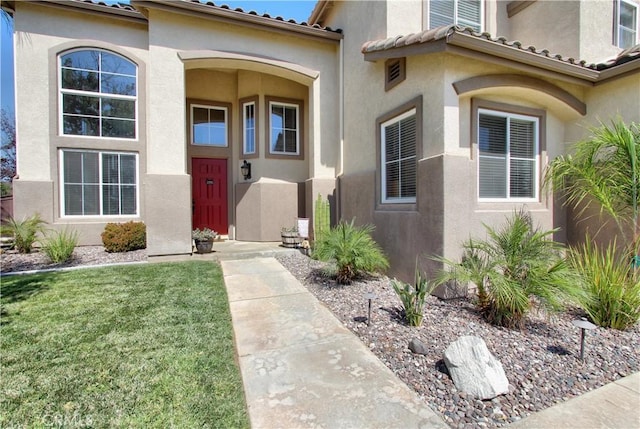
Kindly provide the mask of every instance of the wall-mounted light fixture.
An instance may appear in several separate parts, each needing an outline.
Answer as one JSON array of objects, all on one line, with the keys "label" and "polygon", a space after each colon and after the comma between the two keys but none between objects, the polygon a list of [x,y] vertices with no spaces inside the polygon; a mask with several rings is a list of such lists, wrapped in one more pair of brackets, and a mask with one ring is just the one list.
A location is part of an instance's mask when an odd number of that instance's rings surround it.
[{"label": "wall-mounted light fixture", "polygon": [[247,180],[251,179],[251,163],[244,160],[243,163],[240,168],[244,179]]}]

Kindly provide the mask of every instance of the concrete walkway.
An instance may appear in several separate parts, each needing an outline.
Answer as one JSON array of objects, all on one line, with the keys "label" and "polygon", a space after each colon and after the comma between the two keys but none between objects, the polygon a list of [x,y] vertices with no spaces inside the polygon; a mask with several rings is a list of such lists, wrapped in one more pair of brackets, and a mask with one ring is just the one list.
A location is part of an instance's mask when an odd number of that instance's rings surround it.
[{"label": "concrete walkway", "polygon": [[[221,261],[230,304],[236,343],[252,429],[305,428],[449,428],[442,419],[426,405],[400,380],[353,334],[276,260],[270,257]],[[630,376],[532,415],[507,427],[517,429],[578,428],[640,429],[640,371]]]},{"label": "concrete walkway", "polygon": [[221,261],[229,299],[239,360],[252,428],[430,428],[449,428],[439,416],[428,407],[349,331],[274,258],[260,258],[249,260]]},{"label": "concrete walkway", "polygon": [[591,428],[606,429],[640,429],[640,371],[629,376],[567,401],[533,414],[524,419],[509,426],[509,428],[519,429],[574,428],[587,429]]}]

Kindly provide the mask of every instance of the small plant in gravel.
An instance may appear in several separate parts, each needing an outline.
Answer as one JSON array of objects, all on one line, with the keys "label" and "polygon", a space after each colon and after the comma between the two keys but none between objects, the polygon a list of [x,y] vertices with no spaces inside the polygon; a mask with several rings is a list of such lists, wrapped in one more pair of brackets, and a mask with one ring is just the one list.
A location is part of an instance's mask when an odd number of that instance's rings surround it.
[{"label": "small plant in gravel", "polygon": [[532,226],[532,221],[529,214],[522,211],[515,213],[500,230],[485,225],[489,240],[470,240],[463,244],[464,254],[462,261],[458,262],[436,257],[449,268],[440,272],[436,281],[438,285],[451,281],[455,281],[465,284],[474,283],[478,289],[478,307],[487,321],[494,324],[512,328],[523,326],[524,318],[533,306],[537,305],[549,311],[561,310],[567,302],[578,300],[582,292],[574,274],[561,254],[562,246],[549,238],[556,230],[542,231]]},{"label": "small plant in gravel", "polygon": [[60,231],[53,231],[49,233],[43,242],[42,250],[53,263],[62,263],[68,261],[72,257],[74,250],[77,245],[79,237],[77,231],[70,231],[66,230]]},{"label": "small plant in gravel", "polygon": [[315,203],[314,216],[314,237],[316,241],[321,240],[326,233],[330,228],[330,205],[328,199],[323,199],[319,193],[318,197]]},{"label": "small plant in gravel", "polygon": [[600,249],[587,238],[584,244],[571,248],[569,254],[571,264],[579,274],[587,295],[582,306],[594,323],[600,326],[622,330],[629,328],[640,320],[640,276],[626,258],[627,254],[616,250],[616,245],[615,241],[604,249]]},{"label": "small plant in gravel", "polygon": [[328,230],[323,236],[321,240],[316,241],[313,256],[319,260],[335,262],[337,268],[336,281],[341,284],[349,284],[357,277],[365,273],[379,272],[388,268],[389,262],[379,246],[373,239],[371,235],[374,229],[373,225],[355,226],[353,219],[350,223],[342,221],[335,227]]},{"label": "small plant in gravel", "polygon": [[392,281],[392,285],[396,293],[399,297],[403,305],[405,317],[409,326],[421,326],[423,318],[423,313],[426,297],[435,289],[435,284],[431,284],[427,279],[422,276],[416,264],[415,277],[413,285],[394,279]]},{"label": "small plant in gravel", "polygon": [[46,223],[37,212],[36,214],[20,221],[10,216],[6,224],[1,227],[2,235],[9,235],[14,237],[14,247],[21,253],[31,253],[34,245],[38,240],[38,234],[43,235]]},{"label": "small plant in gravel", "polygon": [[135,222],[132,221],[124,223],[108,223],[105,228],[101,236],[106,251],[110,253],[117,252],[126,252],[146,248],[146,225],[142,222]]}]

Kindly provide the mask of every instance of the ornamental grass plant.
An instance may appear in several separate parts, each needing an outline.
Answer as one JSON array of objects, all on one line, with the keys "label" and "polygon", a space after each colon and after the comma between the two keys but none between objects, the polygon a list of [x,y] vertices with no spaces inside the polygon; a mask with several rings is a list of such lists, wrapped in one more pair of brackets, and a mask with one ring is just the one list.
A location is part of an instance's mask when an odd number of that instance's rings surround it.
[{"label": "ornamental grass plant", "polygon": [[586,292],[586,296],[582,303],[583,308],[594,323],[603,327],[624,330],[636,324],[640,318],[640,275],[627,258],[625,252],[616,251],[615,241],[611,243],[605,248],[600,248],[587,238],[584,244],[570,248],[569,256],[570,264],[578,272],[582,284]]},{"label": "ornamental grass plant", "polygon": [[436,281],[438,285],[453,281],[465,284],[470,282],[476,285],[478,292],[478,306],[485,319],[491,323],[511,328],[522,328],[525,316],[535,305],[549,311],[556,311],[561,309],[569,302],[578,300],[582,292],[574,274],[563,257],[562,246],[552,240],[551,236],[556,230],[543,231],[533,227],[530,215],[523,211],[515,212],[500,229],[495,229],[485,225],[488,236],[486,240],[471,239],[463,244],[464,254],[461,263],[442,258],[435,258],[446,265],[448,269],[441,271]]},{"label": "ornamental grass plant", "polygon": [[364,274],[384,271],[389,267],[389,263],[381,248],[374,240],[371,235],[374,229],[373,225],[365,225],[356,227],[353,220],[349,222],[341,221],[337,226],[326,231],[320,240],[316,240],[313,255],[316,259],[335,262],[337,271],[336,276],[337,282],[341,284],[350,284],[355,278]]},{"label": "ornamental grass plant", "polygon": [[44,233],[46,223],[37,212],[32,216],[21,220],[17,220],[10,216],[6,224],[1,227],[2,235],[9,235],[14,237],[14,247],[21,253],[31,253],[34,245],[39,240],[38,235],[42,236]]},{"label": "ornamental grass plant", "polygon": [[72,257],[74,250],[77,245],[79,237],[77,231],[70,231],[66,230],[60,231],[53,231],[43,240],[42,250],[53,263],[62,263],[68,261]]}]

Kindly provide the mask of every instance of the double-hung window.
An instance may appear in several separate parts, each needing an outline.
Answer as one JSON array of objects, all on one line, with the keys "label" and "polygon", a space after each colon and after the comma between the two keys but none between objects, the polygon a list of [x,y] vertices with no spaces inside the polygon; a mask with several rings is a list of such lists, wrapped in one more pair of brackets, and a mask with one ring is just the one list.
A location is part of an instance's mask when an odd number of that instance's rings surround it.
[{"label": "double-hung window", "polygon": [[60,104],[62,115],[60,129],[61,135],[70,135],[130,139],[136,139],[137,125],[137,65],[122,56],[102,50],[83,49],[69,52],[59,56],[60,74]]},{"label": "double-hung window", "polygon": [[228,110],[226,107],[191,104],[191,128],[192,144],[222,147],[228,147]]},{"label": "double-hung window", "polygon": [[381,179],[382,203],[412,203],[416,202],[417,155],[416,109],[414,108],[402,114],[380,124],[381,148]]},{"label": "double-hung window", "polygon": [[617,0],[616,5],[616,23],[615,27],[617,33],[615,38],[617,46],[624,49],[630,48],[638,43],[638,5],[632,2],[625,0]]},{"label": "double-hung window", "polygon": [[271,154],[282,155],[299,155],[301,138],[300,127],[300,107],[298,104],[269,101],[269,149]]},{"label": "double-hung window", "polygon": [[482,31],[482,21],[483,13],[482,0],[429,0],[429,28],[434,28],[447,25],[456,24],[461,26],[470,27],[479,32]]},{"label": "double-hung window", "polygon": [[478,160],[479,182],[478,192],[480,200],[498,200],[531,201],[538,199],[538,181],[539,119],[535,117],[488,110],[478,109],[478,139],[479,153]]},{"label": "double-hung window", "polygon": [[137,154],[129,153],[71,150],[60,150],[62,216],[133,216],[138,215],[138,162]]}]

